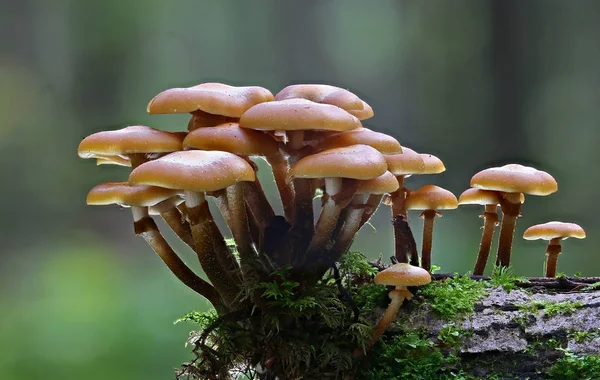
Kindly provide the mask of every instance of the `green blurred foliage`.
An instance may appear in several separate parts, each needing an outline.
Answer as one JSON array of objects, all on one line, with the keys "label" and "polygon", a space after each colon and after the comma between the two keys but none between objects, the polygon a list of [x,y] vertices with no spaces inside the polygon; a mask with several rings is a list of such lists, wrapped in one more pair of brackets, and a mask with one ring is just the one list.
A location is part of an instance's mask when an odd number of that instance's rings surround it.
[{"label": "green blurred foliage", "polygon": [[[517,225],[513,262],[516,275],[541,275],[545,243],[521,241],[520,236],[527,226],[552,219],[579,222],[589,234],[586,241],[565,241],[559,272],[599,275],[597,200],[599,150],[600,96],[599,1],[580,0],[576,4],[554,0],[521,2],[516,0],[346,1],[145,1],[0,0],[0,171],[3,175],[0,229],[0,379],[57,378],[170,378],[172,367],[190,357],[183,345],[188,330],[184,323],[174,327],[171,322],[192,309],[202,309],[205,304],[175,281],[148,248],[134,236],[128,211],[84,206],[85,192],[100,181],[126,179],[127,169],[100,167],[76,158],[76,145],[86,134],[140,123],[174,131],[186,128],[187,116],[147,116],[144,109],[149,99],[163,89],[209,81],[262,85],[275,92],[289,83],[310,82],[337,84],[355,91],[373,106],[377,115],[364,125],[396,136],[404,145],[442,157],[449,171],[439,176],[410,178],[406,184],[413,189],[430,182],[443,186],[458,194],[468,187],[470,175],[487,166],[512,162],[531,164],[554,174],[561,190],[548,198],[528,197]],[[477,251],[481,222],[477,207],[464,207],[436,220],[432,260],[446,271],[470,271]],[[388,209],[382,209],[372,221],[378,232],[366,227],[354,245],[371,257],[390,256],[393,248]],[[421,221],[411,213],[414,233],[419,242]],[[269,179],[266,166],[262,166],[261,178]],[[174,243],[192,261],[182,244]],[[266,186],[272,198],[274,186]]]}]

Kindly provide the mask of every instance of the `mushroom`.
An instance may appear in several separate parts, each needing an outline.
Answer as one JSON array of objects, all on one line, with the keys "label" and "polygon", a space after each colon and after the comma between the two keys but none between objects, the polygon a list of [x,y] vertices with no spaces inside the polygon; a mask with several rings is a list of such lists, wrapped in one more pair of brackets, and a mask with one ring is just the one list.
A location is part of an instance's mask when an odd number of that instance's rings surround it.
[{"label": "mushroom", "polygon": [[[289,165],[294,165],[304,154],[299,151],[305,147],[304,136],[304,130],[348,131],[362,126],[358,119],[339,107],[327,104],[316,103],[305,99],[289,99],[258,104],[242,114],[239,127],[265,131],[285,131],[290,138],[285,151],[290,154]],[[284,165],[273,166],[273,173],[284,205],[293,204],[293,216],[288,210],[285,215],[290,220],[301,235],[311,234],[313,227],[313,209],[312,202],[314,194],[313,188],[310,180],[300,179],[293,180],[293,189],[286,180],[288,176],[289,168],[287,161]]]},{"label": "mushroom", "polygon": [[353,198],[351,202],[347,207],[347,211],[344,223],[332,249],[333,252],[340,256],[347,251],[350,246],[355,235],[358,231],[360,227],[360,223],[364,210],[374,206],[364,203],[364,194],[372,194],[379,195],[391,193],[397,190],[399,186],[397,179],[391,172],[387,171],[384,174],[374,179],[362,181],[359,182]]},{"label": "mushroom", "polygon": [[446,171],[446,168],[443,162],[436,156],[430,154],[424,153],[419,153],[419,156],[423,159],[424,165],[424,170],[420,173],[421,175],[426,174],[439,174]]},{"label": "mushroom", "polygon": [[366,349],[372,347],[377,340],[396,317],[404,299],[410,300],[413,295],[407,288],[408,287],[425,285],[431,282],[431,277],[428,271],[418,267],[405,263],[397,263],[377,273],[374,279],[375,284],[395,287],[395,289],[391,290],[388,295],[391,301],[387,309],[377,323],[370,340],[366,345]]},{"label": "mushroom", "polygon": [[152,248],[176,277],[191,289],[208,299],[217,310],[223,311],[223,305],[220,295],[210,284],[199,277],[179,258],[161,234],[152,218],[148,214],[148,208],[169,200],[177,196],[177,190],[145,185],[132,185],[126,182],[110,182],[95,186],[87,195],[86,204],[91,205],[101,205],[118,204],[125,207],[131,207],[133,216],[135,233],[141,236]]},{"label": "mushroom", "polygon": [[335,227],[341,210],[351,201],[354,191],[344,199],[340,199],[339,195],[342,191],[342,178],[365,180],[374,179],[386,172],[387,166],[385,159],[376,149],[366,145],[355,145],[347,147],[332,149],[304,157],[293,166],[289,178],[325,178],[325,194],[327,198],[323,207],[315,228],[315,233],[308,249],[310,253],[324,251]]},{"label": "mushroom", "polygon": [[521,215],[521,204],[524,199],[521,193],[542,196],[552,194],[558,190],[557,182],[549,173],[518,164],[509,164],[504,166],[491,168],[483,170],[473,176],[470,183],[471,187],[502,192],[501,207],[503,215],[498,246],[496,265],[506,267],[510,266],[510,257],[516,220]]},{"label": "mushroom", "polygon": [[168,153],[182,150],[182,142],[185,137],[186,133],[177,133],[167,132],[144,126],[130,126],[118,130],[97,132],[83,139],[78,148],[78,155],[82,158],[95,158],[103,160],[109,160],[124,164],[121,158],[128,159],[131,163],[132,169],[147,161],[147,155]]},{"label": "mushroom", "polygon": [[327,137],[315,147],[318,150],[324,150],[359,144],[369,145],[384,154],[393,154],[402,153],[402,148],[399,142],[391,136],[378,132],[373,131],[367,128],[358,128],[349,131],[332,134]]},{"label": "mushroom", "polygon": [[410,193],[406,199],[406,210],[425,210],[418,216],[424,220],[423,229],[423,237],[421,259],[421,267],[429,272],[431,265],[431,255],[433,231],[434,218],[442,215],[436,210],[455,209],[458,207],[458,202],[455,196],[449,191],[434,185],[426,185],[417,190]]},{"label": "mushroom", "polygon": [[[285,165],[285,159],[279,150],[279,144],[269,136],[259,131],[241,128],[237,123],[227,123],[212,127],[197,129],[189,133],[183,143],[184,149],[194,148],[204,150],[215,150],[229,152],[243,157],[250,162],[249,156],[263,156],[271,166]],[[275,214],[257,179],[253,182],[244,182],[244,196],[250,212],[257,222],[262,233],[271,219]],[[228,215],[224,215],[229,225],[231,222]],[[284,208],[294,205],[286,204]]]},{"label": "mushroom", "polygon": [[546,277],[555,277],[558,258],[558,256],[561,252],[561,245],[560,241],[571,237],[579,239],[584,239],[586,234],[582,227],[576,224],[553,221],[532,226],[525,230],[523,238],[527,240],[534,240],[538,239],[549,240],[546,252],[547,259],[546,262]]},{"label": "mushroom", "polygon": [[163,91],[154,97],[149,103],[147,107],[147,113],[153,114],[191,113],[195,111],[201,111],[213,115],[218,115],[235,118],[239,118],[248,109],[257,104],[274,100],[272,93],[268,90],[259,86],[240,87],[232,86],[220,83],[203,83],[201,84],[187,88],[174,88]]},{"label": "mushroom", "polygon": [[231,255],[211,216],[205,197],[205,192],[217,191],[231,186],[233,189],[227,193],[228,203],[232,220],[237,221],[231,228],[238,247],[243,275],[248,275],[254,268],[255,256],[251,246],[251,241],[241,188],[239,183],[243,181],[255,181],[254,168],[243,159],[231,153],[216,151],[193,151],[176,152],[141,165],[132,171],[129,178],[130,183],[151,185],[183,190],[187,209],[187,217],[190,223],[198,257],[205,272],[229,306],[237,297],[240,290],[239,283],[230,280],[229,267],[233,264]]},{"label": "mushroom", "polygon": [[192,118],[189,120],[187,128],[189,132],[191,132],[199,128],[212,127],[226,123],[233,122],[238,122],[240,118],[229,117],[221,115],[215,115],[202,111],[199,110],[191,112]]},{"label": "mushroom", "polygon": [[[473,275],[483,275],[489,255],[493,238],[495,228],[498,224],[499,219],[497,212],[497,206],[501,203],[502,199],[501,193],[494,191],[471,188],[465,191],[459,196],[458,205],[469,205],[473,204],[485,206],[485,212],[480,217],[484,219],[484,223],[482,236],[479,250],[476,262],[473,271]],[[522,199],[521,203],[525,200],[523,195]]]}]

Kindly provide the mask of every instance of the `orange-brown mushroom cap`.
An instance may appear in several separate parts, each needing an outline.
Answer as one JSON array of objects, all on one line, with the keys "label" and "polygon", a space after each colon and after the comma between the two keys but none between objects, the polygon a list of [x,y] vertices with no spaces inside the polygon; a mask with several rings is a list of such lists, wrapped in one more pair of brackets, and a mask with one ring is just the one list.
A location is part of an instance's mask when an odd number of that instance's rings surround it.
[{"label": "orange-brown mushroom cap", "polygon": [[433,185],[425,185],[419,189],[410,193],[406,199],[405,205],[407,210],[432,210],[455,209],[458,207],[458,201],[453,193],[440,187]]},{"label": "orange-brown mushroom cap", "polygon": [[397,154],[386,154],[384,156],[388,164],[388,170],[397,176],[403,175],[420,174],[425,170],[425,165],[422,157],[412,149],[403,146],[403,153]]},{"label": "orange-brown mushroom cap", "polygon": [[387,171],[384,174],[376,178],[370,180],[360,181],[355,192],[358,194],[382,194],[391,193],[399,189],[399,185],[398,181],[396,178],[391,172]]},{"label": "orange-brown mushroom cap", "polygon": [[352,110],[363,110],[363,102],[357,95],[345,89],[335,86],[320,84],[299,84],[297,85],[291,85],[286,87],[275,96],[275,100],[282,100],[300,98],[306,99],[318,103],[330,104],[341,108],[347,111]]},{"label": "orange-brown mushroom cap", "polygon": [[399,142],[391,136],[365,128],[360,128],[345,132],[337,133],[326,138],[315,147],[319,150],[324,150],[358,144],[368,145],[385,154],[402,153],[402,148]]},{"label": "orange-brown mushroom cap", "polygon": [[375,284],[382,285],[407,287],[408,286],[420,286],[425,285],[431,282],[431,276],[428,271],[422,268],[411,265],[407,263],[397,263],[377,273],[374,279]]},{"label": "orange-brown mushroom cap", "polygon": [[574,223],[569,223],[554,221],[532,226],[525,230],[523,237],[524,239],[529,240],[543,239],[544,240],[561,239],[563,240],[571,237],[579,239],[585,238],[586,234],[583,228]]},{"label": "orange-brown mushroom cap", "polygon": [[169,189],[161,187],[144,185],[133,185],[127,182],[108,182],[96,186],[90,190],[85,201],[89,205],[101,205],[118,204],[124,206],[149,207],[175,196],[180,192],[175,189]]},{"label": "orange-brown mushroom cap", "polygon": [[199,110],[215,115],[220,115],[239,118],[243,113],[251,107],[257,104],[274,100],[272,93],[268,90],[259,86],[240,87],[232,86],[220,83],[205,83],[187,88],[174,88],[163,91],[154,97],[149,103],[146,111],[151,114],[160,114],[189,113]]},{"label": "orange-brown mushroom cap", "polygon": [[130,173],[129,182],[133,184],[143,184],[175,189],[203,192],[217,191],[242,181],[255,181],[255,173],[251,165],[244,159],[228,152],[191,150],[172,153],[155,160],[144,163]]},{"label": "orange-brown mushroom cap", "polygon": [[242,156],[273,156],[279,154],[279,148],[278,144],[273,138],[262,132],[249,129],[240,128],[238,123],[227,123],[212,127],[199,128],[189,133],[183,142],[184,149],[194,148],[204,150],[213,150],[229,152]]},{"label": "orange-brown mushroom cap", "polygon": [[556,180],[547,172],[538,170],[534,168],[516,164],[511,164],[500,167],[496,167],[483,170],[473,176],[470,183],[470,186],[487,190],[494,190],[512,193],[521,193],[544,196],[556,192],[558,188]]},{"label": "orange-brown mushroom cap", "polygon": [[108,156],[115,156],[139,153],[162,153],[178,151],[182,149],[182,142],[185,137],[185,133],[173,133],[159,130],[145,126],[130,126],[119,130],[105,131],[95,133],[83,139],[78,148],[78,155],[82,158],[105,158]]},{"label": "orange-brown mushroom cap", "polygon": [[284,130],[288,131],[299,130],[322,130],[345,131],[352,130],[361,127],[361,123],[358,119],[339,107],[327,104],[316,103],[305,99],[287,99],[289,100],[276,101],[259,104],[251,108],[243,114],[240,120],[240,126],[243,128],[272,131],[273,130]]},{"label": "orange-brown mushroom cap", "polygon": [[444,163],[436,156],[429,154],[420,153],[420,156],[423,160],[425,168],[424,168],[423,172],[418,174],[438,174],[446,171]]},{"label": "orange-brown mushroom cap", "polygon": [[374,112],[371,106],[365,102],[363,100],[363,108],[359,110],[349,110],[348,112],[362,121],[370,118],[374,116]]},{"label": "orange-brown mushroom cap", "polygon": [[476,188],[471,188],[466,190],[459,196],[458,203],[460,205],[468,204],[487,205],[496,205],[500,204],[502,198],[500,193],[495,191],[478,189]]},{"label": "orange-brown mushroom cap", "polygon": [[387,165],[385,159],[382,154],[372,147],[365,145],[353,145],[354,146],[332,149],[307,156],[298,161],[291,169],[290,176],[300,178],[348,178],[366,180],[375,178],[385,173],[387,169]]}]

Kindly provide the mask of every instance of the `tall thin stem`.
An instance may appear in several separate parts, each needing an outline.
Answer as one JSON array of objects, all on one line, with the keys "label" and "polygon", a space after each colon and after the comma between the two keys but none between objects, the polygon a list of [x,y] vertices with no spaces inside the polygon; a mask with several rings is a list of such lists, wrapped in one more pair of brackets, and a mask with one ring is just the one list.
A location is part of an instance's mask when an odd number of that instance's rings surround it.
[{"label": "tall thin stem", "polygon": [[482,215],[484,222],[483,231],[479,250],[476,263],[473,271],[473,275],[483,275],[487,264],[495,229],[498,223],[497,205],[486,205],[486,210]]},{"label": "tall thin stem", "polygon": [[498,245],[498,249],[496,262],[496,266],[507,267],[510,265],[510,260],[513,237],[517,219],[520,214],[521,203],[512,203],[507,199],[503,199],[501,206],[503,214]]},{"label": "tall thin stem", "polygon": [[421,217],[424,219],[423,226],[423,239],[422,244],[421,263],[421,267],[426,270],[430,272],[431,266],[431,258],[433,235],[433,230],[434,220],[437,214],[436,210],[426,210],[421,213]]},{"label": "tall thin stem", "polygon": [[561,252],[561,248],[560,239],[552,239],[549,244],[546,251],[547,258],[546,263],[546,277],[550,277],[552,278],[556,277],[556,273],[558,257]]}]

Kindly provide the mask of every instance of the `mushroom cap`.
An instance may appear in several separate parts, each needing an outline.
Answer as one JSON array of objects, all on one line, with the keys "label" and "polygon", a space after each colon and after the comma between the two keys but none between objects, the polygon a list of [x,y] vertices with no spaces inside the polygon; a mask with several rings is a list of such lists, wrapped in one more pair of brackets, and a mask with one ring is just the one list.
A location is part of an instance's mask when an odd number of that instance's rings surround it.
[{"label": "mushroom cap", "polygon": [[429,154],[425,154],[421,153],[420,156],[423,160],[425,167],[424,171],[418,174],[438,174],[446,171],[444,163],[436,156]]},{"label": "mushroom cap", "polygon": [[407,210],[432,210],[455,209],[458,207],[458,201],[453,193],[440,187],[433,185],[425,185],[419,189],[408,194],[406,198],[405,206]]},{"label": "mushroom cap", "polygon": [[385,154],[402,153],[402,148],[399,142],[391,136],[378,132],[373,131],[367,128],[360,128],[353,130],[334,134],[328,137],[315,147],[319,150],[324,150],[358,144],[368,145]]},{"label": "mushroom cap", "polygon": [[378,177],[370,180],[360,181],[356,190],[356,194],[382,194],[391,193],[399,189],[399,184],[396,178],[391,172],[387,171],[385,173]]},{"label": "mushroom cap", "polygon": [[320,84],[298,84],[288,86],[281,90],[275,97],[275,101],[290,99],[300,98],[309,100],[313,102],[333,105],[341,108],[347,111],[352,110],[363,110],[363,101],[355,94],[345,89],[335,86]]},{"label": "mushroom cap", "polygon": [[358,119],[339,107],[327,104],[316,103],[305,99],[287,99],[289,100],[276,101],[259,104],[251,108],[243,114],[240,120],[240,127],[259,130],[323,130],[346,131],[361,127],[361,123]]},{"label": "mushroom cap", "polygon": [[183,149],[193,148],[203,150],[213,150],[229,152],[242,156],[273,156],[279,154],[279,145],[273,138],[262,132],[248,129],[240,128],[238,123],[227,123],[212,127],[208,127],[196,129],[188,134],[183,142]]},{"label": "mushroom cap", "polygon": [[[497,191],[479,189],[477,188],[469,188],[460,195],[458,200],[460,205],[470,204],[483,205],[500,205],[502,198],[502,193]],[[520,201],[521,205],[525,201],[524,194],[520,193]]]},{"label": "mushroom cap", "polygon": [[412,149],[403,146],[403,153],[397,154],[388,154],[384,155],[388,165],[388,170],[397,176],[415,174],[421,174],[425,169],[425,165],[422,157]]},{"label": "mushroom cap", "polygon": [[252,167],[246,160],[231,153],[218,151],[211,151],[191,150],[172,153],[152,161],[147,162],[139,166],[130,173],[129,182],[133,184],[141,184],[165,187],[165,188],[204,192],[216,191],[235,184],[241,181],[255,181],[255,173]]},{"label": "mushroom cap", "polygon": [[365,145],[353,145],[353,146],[331,149],[307,156],[299,160],[292,168],[290,172],[290,177],[305,178],[348,178],[366,180],[375,178],[385,173],[387,169],[387,165],[385,159],[382,154],[372,147]]},{"label": "mushroom cap", "polygon": [[366,102],[362,101],[364,107],[360,110],[349,110],[348,112],[362,121],[370,118],[374,116],[374,112],[371,106],[366,103]]},{"label": "mushroom cap", "polygon": [[161,153],[178,151],[182,149],[182,142],[185,137],[185,133],[177,132],[173,133],[159,130],[145,126],[130,126],[118,130],[98,132],[84,138],[80,144],[78,150],[78,155],[82,158],[107,158],[107,156],[115,156],[139,153]]},{"label": "mushroom cap", "polygon": [[106,156],[96,155],[96,164],[97,166],[104,165],[115,165],[120,166],[131,167],[132,166],[131,161],[128,157],[118,156],[119,155],[111,156]]},{"label": "mushroom cap", "polygon": [[240,119],[225,116],[221,115],[216,115],[212,114],[202,111],[198,110],[198,111],[191,112],[192,116],[188,123],[187,129],[191,132],[192,131],[199,128],[210,127],[216,126],[225,123],[232,122],[236,122]]},{"label": "mushroom cap", "polygon": [[149,103],[146,110],[150,114],[161,114],[190,113],[199,110],[211,114],[238,118],[249,108],[259,103],[275,100],[272,94],[269,90],[256,86],[242,87],[232,86],[220,83],[203,83],[201,84],[187,88],[174,88],[163,91],[154,97]]},{"label": "mushroom cap", "polygon": [[141,185],[133,185],[127,182],[108,182],[96,186],[90,190],[85,201],[89,205],[102,205],[117,204],[125,206],[149,207],[175,196],[179,193],[177,189],[169,189],[155,186]]},{"label": "mushroom cap", "polygon": [[473,176],[469,186],[489,190],[493,190],[511,193],[522,193],[543,196],[551,194],[558,190],[557,182],[551,175],[544,171],[541,171],[534,168],[516,164],[510,164],[500,167],[495,167],[483,170]]},{"label": "mushroom cap", "polygon": [[582,227],[574,223],[569,223],[554,221],[549,222],[532,226],[525,230],[523,238],[527,240],[535,240],[537,239],[550,240],[559,238],[563,240],[571,237],[579,239],[585,238],[586,234]]},{"label": "mushroom cap", "polygon": [[431,282],[431,276],[427,270],[419,267],[413,266],[407,263],[397,263],[381,271],[375,275],[374,282],[379,285],[398,286],[420,286],[425,285]]}]

